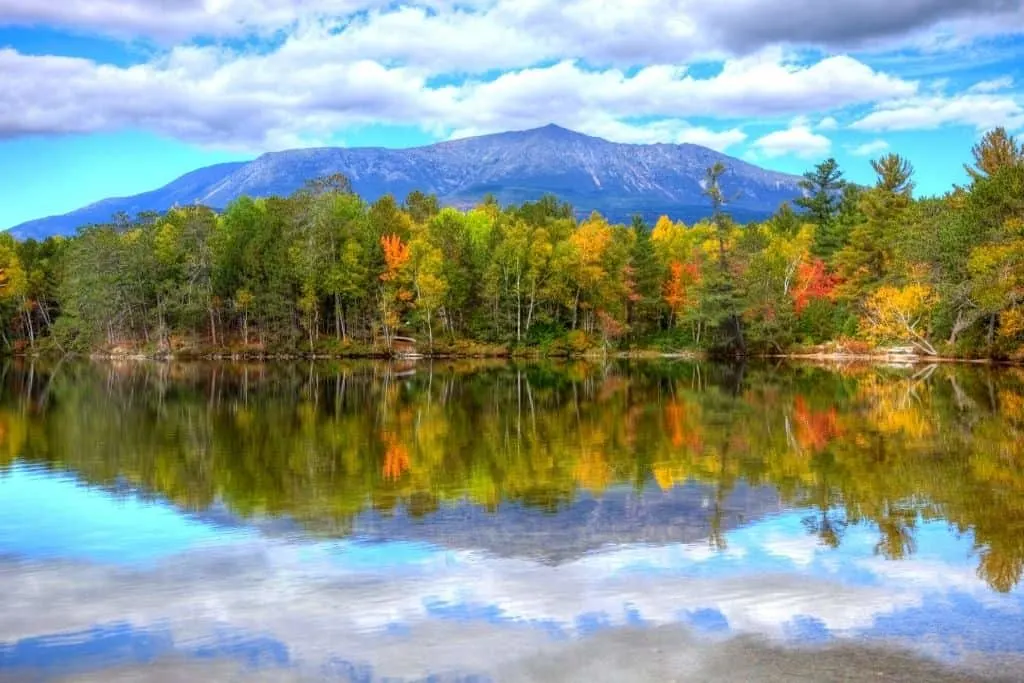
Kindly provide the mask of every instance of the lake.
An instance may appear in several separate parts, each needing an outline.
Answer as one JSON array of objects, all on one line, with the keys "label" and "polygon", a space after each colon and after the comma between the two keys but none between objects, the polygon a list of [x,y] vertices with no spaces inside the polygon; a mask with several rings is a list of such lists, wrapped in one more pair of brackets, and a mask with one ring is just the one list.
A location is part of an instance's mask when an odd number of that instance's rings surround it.
[{"label": "lake", "polygon": [[751,364],[743,367],[673,361],[537,363],[469,362],[253,364],[11,361],[0,373],[0,681],[825,681],[1024,680],[1024,369],[947,365],[914,368]]}]

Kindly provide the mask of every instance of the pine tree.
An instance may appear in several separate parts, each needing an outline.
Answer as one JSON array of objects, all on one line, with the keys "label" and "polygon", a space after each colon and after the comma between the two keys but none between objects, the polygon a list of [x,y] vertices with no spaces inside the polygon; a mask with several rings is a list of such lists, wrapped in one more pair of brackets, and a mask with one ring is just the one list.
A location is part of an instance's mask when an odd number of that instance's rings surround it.
[{"label": "pine tree", "polygon": [[741,356],[746,356],[746,344],[740,312],[742,305],[731,274],[726,246],[727,237],[733,226],[732,220],[723,210],[726,200],[719,181],[726,170],[725,164],[719,161],[707,169],[704,194],[710,199],[712,206],[712,221],[714,225],[718,248],[718,269],[712,269],[712,275],[706,279],[705,294],[710,323],[717,329],[722,340],[722,350],[735,353]]},{"label": "pine tree", "polygon": [[662,280],[662,271],[652,242],[650,229],[640,216],[633,216],[632,229],[635,235],[630,254],[630,263],[633,285],[633,295],[629,305],[627,321],[635,337],[652,330],[660,325],[660,284]]},{"label": "pine tree", "polygon": [[815,240],[811,250],[813,254],[827,260],[844,245],[841,235],[837,233],[835,222],[842,199],[842,194],[848,184],[843,178],[843,174],[834,158],[830,158],[814,166],[814,170],[805,172],[799,186],[807,194],[795,200],[796,205],[806,210],[816,226]]},{"label": "pine tree", "polygon": [[974,182],[993,175],[1000,169],[1005,167],[1024,163],[1024,143],[1018,144],[1015,138],[1009,134],[1005,128],[997,127],[984,135],[981,141],[972,147],[972,152],[975,162],[973,167],[965,164],[964,167]]}]

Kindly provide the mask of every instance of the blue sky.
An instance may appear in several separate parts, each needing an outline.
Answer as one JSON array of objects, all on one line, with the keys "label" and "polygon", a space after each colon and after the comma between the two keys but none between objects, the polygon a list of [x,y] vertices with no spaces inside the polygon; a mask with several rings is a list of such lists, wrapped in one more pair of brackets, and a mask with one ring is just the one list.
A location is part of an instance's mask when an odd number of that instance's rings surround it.
[{"label": "blue sky", "polygon": [[401,5],[387,0],[191,0],[170,4],[144,0],[0,0],[0,70],[5,76],[0,103],[0,228],[79,207],[94,200],[153,189],[196,167],[286,148],[321,144],[407,146],[467,135],[531,127],[551,123],[622,142],[696,142],[770,168],[799,173],[828,156],[836,156],[852,180],[871,181],[870,158],[890,150],[904,154],[915,164],[919,194],[941,193],[964,178],[962,165],[982,131],[1001,124],[1019,133],[1024,126],[1024,8],[998,0],[720,0],[637,0],[627,3],[586,0],[412,0]]}]

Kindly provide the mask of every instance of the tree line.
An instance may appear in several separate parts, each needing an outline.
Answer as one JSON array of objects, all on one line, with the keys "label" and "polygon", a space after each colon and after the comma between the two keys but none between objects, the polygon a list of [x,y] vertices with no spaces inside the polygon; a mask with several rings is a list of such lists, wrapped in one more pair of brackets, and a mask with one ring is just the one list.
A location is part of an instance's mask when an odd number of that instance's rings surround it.
[{"label": "tree line", "polygon": [[314,180],[289,197],[236,199],[220,213],[203,206],[177,207],[164,214],[119,215],[109,224],[85,227],[74,237],[19,242],[0,234],[0,340],[7,352],[81,352],[122,348],[162,354],[187,348],[214,351],[353,353],[389,350],[395,335],[414,334],[424,348],[440,352],[487,348],[569,353],[599,348],[699,349],[730,355],[782,352],[831,342],[848,351],[882,345],[909,345],[922,354],[1012,358],[1024,356],[1024,145],[999,127],[975,144],[968,182],[939,197],[915,198],[912,164],[894,153],[871,162],[877,178],[870,188],[848,182],[833,158],[804,173],[801,197],[763,221],[740,225],[730,218],[720,163],[706,171],[709,217],[690,226],[663,216],[651,227],[638,217],[629,225],[613,224],[596,212],[578,221],[572,207],[552,196],[504,207],[491,196],[469,210],[440,207],[436,197],[413,191],[400,203],[389,194],[369,204],[354,193],[348,180],[340,175]]}]

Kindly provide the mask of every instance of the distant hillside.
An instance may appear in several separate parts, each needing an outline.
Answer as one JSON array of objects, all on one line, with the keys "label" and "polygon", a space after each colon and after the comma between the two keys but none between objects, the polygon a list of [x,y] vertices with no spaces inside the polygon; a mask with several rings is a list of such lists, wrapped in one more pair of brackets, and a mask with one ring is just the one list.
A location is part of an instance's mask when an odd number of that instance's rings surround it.
[{"label": "distant hillside", "polygon": [[336,173],[346,174],[359,194],[371,201],[389,192],[401,200],[413,189],[436,194],[444,205],[467,207],[491,192],[503,203],[520,203],[550,192],[571,203],[581,215],[596,210],[619,222],[638,212],[649,219],[665,214],[690,222],[707,215],[710,210],[701,185],[707,167],[719,159],[729,167],[721,182],[728,197],[736,197],[728,208],[739,221],[760,218],[774,211],[780,203],[800,195],[797,177],[767,170],[697,145],[650,144],[646,145],[618,144],[551,125],[536,129],[482,136],[405,149],[365,148],[329,148],[301,149],[265,154],[250,162],[227,163],[203,168],[185,175],[162,188],[131,197],[107,199],[67,214],[30,221],[10,229],[17,238],[42,238],[56,234],[70,235],[83,225],[107,222],[119,211],[133,216],[142,211],[158,211],[196,202],[219,209],[240,196],[289,195],[311,179]]}]

